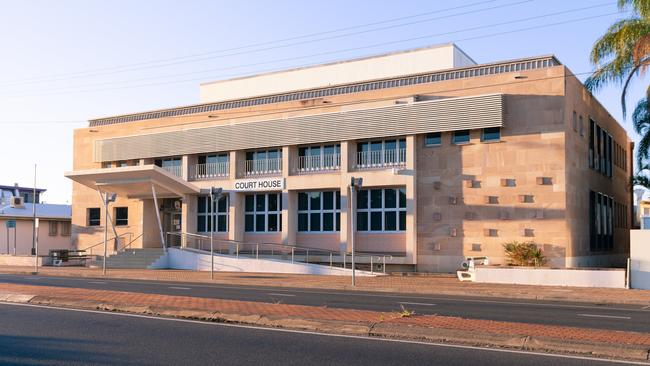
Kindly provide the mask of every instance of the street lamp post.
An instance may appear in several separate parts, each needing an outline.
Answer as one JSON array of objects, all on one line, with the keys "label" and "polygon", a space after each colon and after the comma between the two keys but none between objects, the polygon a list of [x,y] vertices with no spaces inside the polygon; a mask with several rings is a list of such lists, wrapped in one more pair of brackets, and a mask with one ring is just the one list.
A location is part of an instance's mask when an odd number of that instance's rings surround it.
[{"label": "street lamp post", "polygon": [[210,187],[210,209],[209,211],[211,216],[210,223],[210,244],[211,266],[211,279],[214,279],[214,253],[213,238],[215,223],[215,217],[214,213],[215,209],[215,199],[219,199],[222,193],[222,188],[214,187]]},{"label": "street lamp post", "polygon": [[108,218],[108,207],[110,202],[115,202],[117,196],[114,192],[113,194],[105,193],[103,197],[105,212],[105,224],[104,235],[103,262],[102,269],[103,275],[106,275],[106,262],[107,252],[108,230],[109,221]]},{"label": "street lamp post", "polygon": [[356,205],[355,192],[361,189],[363,181],[363,178],[356,178],[352,177],[350,185],[350,192],[351,230],[350,243],[351,241],[351,256],[352,278],[352,286],[356,286],[355,267],[355,247],[356,225]]}]

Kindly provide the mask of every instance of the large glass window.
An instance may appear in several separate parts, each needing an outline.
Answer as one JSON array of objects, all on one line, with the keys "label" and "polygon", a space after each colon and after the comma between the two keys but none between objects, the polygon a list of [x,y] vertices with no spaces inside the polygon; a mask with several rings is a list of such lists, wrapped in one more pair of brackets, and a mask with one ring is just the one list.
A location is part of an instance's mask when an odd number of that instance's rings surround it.
[{"label": "large glass window", "polygon": [[368,189],[359,191],[357,195],[357,231],[383,232],[400,231],[406,230],[406,189],[402,187],[400,188]]},{"label": "large glass window", "polygon": [[245,196],[245,232],[278,232],[282,230],[281,224],[282,218],[281,210],[282,212],[281,195],[278,193],[271,193],[267,194],[251,194]]},{"label": "large glass window", "polygon": [[390,139],[359,142],[357,142],[357,164],[360,166],[384,166],[389,165],[402,164],[406,162],[406,138],[401,138],[397,139]]},{"label": "large glass window", "polygon": [[298,192],[298,231],[303,232],[332,232],[340,230],[340,191],[316,191],[312,192]]},{"label": "large glass window", "polygon": [[302,146],[298,148],[299,162],[299,170],[337,169],[340,165],[340,144],[325,144],[321,145]]},{"label": "large glass window", "polygon": [[229,208],[228,199],[228,195],[222,195],[219,199],[215,201],[213,205],[210,205],[210,197],[206,196],[198,197],[197,222],[197,232],[203,233],[208,232],[228,232],[228,214]]},{"label": "large glass window", "polygon": [[208,164],[227,163],[229,159],[228,157],[228,153],[217,153],[219,154],[199,155],[198,158],[198,164]]},{"label": "large glass window", "polygon": [[182,164],[182,160],[179,156],[174,158],[169,158],[155,159],[154,164],[164,169],[177,176],[181,176]]},{"label": "large glass window", "polygon": [[273,149],[265,149],[246,152],[246,161],[245,172],[248,174],[254,174],[274,172],[280,172],[282,169],[282,150],[278,148]]},{"label": "large glass window", "polygon": [[590,251],[604,251],[613,249],[613,199],[601,193],[590,191]]}]

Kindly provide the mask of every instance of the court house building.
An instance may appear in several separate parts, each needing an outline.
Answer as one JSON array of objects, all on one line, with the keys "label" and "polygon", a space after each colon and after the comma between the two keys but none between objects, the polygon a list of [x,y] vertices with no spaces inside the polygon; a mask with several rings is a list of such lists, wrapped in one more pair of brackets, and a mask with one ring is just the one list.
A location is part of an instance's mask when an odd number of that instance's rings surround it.
[{"label": "court house building", "polygon": [[[628,184],[632,173],[632,142],[623,128],[554,55],[478,64],[454,44],[449,44],[201,84],[200,104],[93,119],[85,127],[75,130],[73,169],[65,175],[73,180],[72,239],[76,249],[90,248],[103,240],[105,211],[100,193],[117,193],[117,200],[109,205],[110,234],[121,237],[130,249],[185,245],[185,235],[212,235],[218,240],[241,243],[275,243],[349,252],[352,235],[359,253],[386,253],[392,255],[390,266],[393,270],[442,272],[456,270],[464,256],[487,256],[493,264],[505,263],[503,244],[511,241],[533,242],[542,248],[552,266],[569,267],[619,264],[628,255],[633,195]],[[362,178],[362,186],[351,203],[351,178]],[[212,186],[223,192],[212,205],[207,194]]]}]

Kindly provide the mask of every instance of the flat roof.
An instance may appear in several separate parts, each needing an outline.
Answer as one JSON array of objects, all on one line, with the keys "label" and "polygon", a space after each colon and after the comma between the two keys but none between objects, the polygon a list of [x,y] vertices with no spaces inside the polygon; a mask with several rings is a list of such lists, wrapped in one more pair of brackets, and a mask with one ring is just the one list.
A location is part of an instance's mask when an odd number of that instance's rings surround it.
[{"label": "flat roof", "polygon": [[[71,206],[62,204],[35,204],[36,217],[39,218],[64,219],[71,220]],[[21,208],[11,207],[10,205],[4,206],[0,206],[0,218],[33,218],[33,211],[34,204],[30,203],[25,203]]]},{"label": "flat roof", "polygon": [[[32,191],[35,189],[32,187],[26,187],[11,185],[0,185],[0,190],[13,190],[17,189],[21,191],[29,190]],[[46,189],[40,188],[36,188],[37,193],[38,192],[42,192],[46,191]]]},{"label": "flat roof", "polygon": [[217,102],[202,103],[135,113],[110,116],[101,118],[89,119],[89,127],[94,127],[153,119],[200,113],[268,104],[317,98],[322,97],[340,95],[387,88],[392,88],[417,84],[428,83],[502,73],[523,71],[563,65],[554,55],[537,56],[476,65],[402,76],[358,82],[347,84],[340,84],[319,88],[291,91],[283,93]]},{"label": "flat roof", "polygon": [[261,76],[277,74],[301,70],[312,69],[327,66],[337,65],[386,57],[396,55],[414,53],[419,51],[428,50],[446,47],[452,47],[460,52],[475,64],[478,64],[470,56],[454,43],[445,43],[403,50],[386,52],[368,56],[364,56],[342,60],[323,63],[319,63],[310,65],[291,68],[248,75],[216,80],[198,84],[201,86],[238,80],[249,79],[255,78]]}]

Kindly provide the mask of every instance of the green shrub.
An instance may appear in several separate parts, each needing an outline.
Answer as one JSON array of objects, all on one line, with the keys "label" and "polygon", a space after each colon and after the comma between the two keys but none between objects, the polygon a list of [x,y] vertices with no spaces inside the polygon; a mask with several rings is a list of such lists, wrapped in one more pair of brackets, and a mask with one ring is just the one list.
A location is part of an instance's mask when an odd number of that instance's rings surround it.
[{"label": "green shrub", "polygon": [[534,242],[522,242],[514,241],[503,244],[505,252],[509,265],[520,266],[533,266],[537,267],[542,266],[548,261],[541,248],[540,250]]}]

